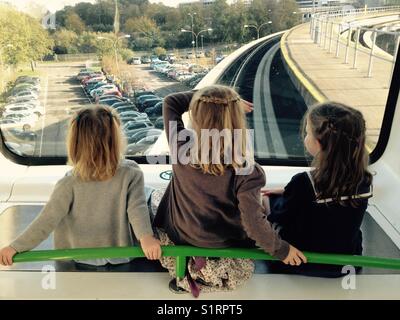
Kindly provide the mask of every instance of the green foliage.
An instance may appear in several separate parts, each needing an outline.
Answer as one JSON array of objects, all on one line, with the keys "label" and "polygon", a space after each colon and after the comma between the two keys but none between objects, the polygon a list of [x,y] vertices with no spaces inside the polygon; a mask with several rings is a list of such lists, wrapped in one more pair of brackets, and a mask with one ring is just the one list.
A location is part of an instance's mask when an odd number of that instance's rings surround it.
[{"label": "green foliage", "polygon": [[[258,26],[265,24],[260,29],[260,37],[289,28],[301,22],[300,14],[292,14],[299,11],[296,0],[254,0],[247,4],[240,0],[229,6],[226,0],[216,0],[212,5],[206,6],[198,4],[182,6],[175,8],[166,6],[160,3],[151,3],[147,0],[118,0],[120,16],[121,33],[131,34],[130,47],[136,50],[149,50],[156,47],[165,47],[170,49],[182,47],[191,47],[192,33],[181,33],[180,29],[192,30],[196,33],[204,29],[213,28],[213,33],[202,33],[205,43],[243,43],[257,37],[257,28],[242,28],[246,24],[252,24]],[[79,3],[73,7],[69,6],[57,12],[57,22],[60,28],[66,28],[73,31],[79,35],[83,33],[82,22],[86,32],[94,32],[109,33],[113,31],[115,8],[115,0],[99,0],[94,3]],[[194,13],[193,22],[190,15]],[[201,40],[199,35],[198,39],[199,45]],[[84,45],[79,48],[88,48]]]},{"label": "green foliage", "polygon": [[132,49],[124,48],[120,48],[118,52],[122,59],[122,60],[127,61],[135,56],[134,51],[130,50]]},{"label": "green foliage", "polygon": [[[48,33],[40,24],[37,20],[27,15],[17,11],[6,5],[0,5],[0,53],[1,57],[0,58],[5,64],[16,65],[34,60],[38,60],[50,53],[53,46],[53,42]],[[6,46],[10,44],[12,47]]]},{"label": "green foliage", "polygon": [[161,47],[156,47],[153,51],[154,54],[158,56],[165,55],[166,55],[167,52],[166,49],[165,49]]},{"label": "green foliage", "polygon": [[73,31],[65,29],[61,29],[57,31],[52,35],[52,36],[54,40],[54,52],[58,54],[77,53],[78,51],[78,35]]},{"label": "green foliage", "polygon": [[65,28],[69,30],[73,31],[78,34],[80,34],[85,31],[86,27],[86,26],[80,17],[76,13],[72,12],[68,13],[65,19]]}]

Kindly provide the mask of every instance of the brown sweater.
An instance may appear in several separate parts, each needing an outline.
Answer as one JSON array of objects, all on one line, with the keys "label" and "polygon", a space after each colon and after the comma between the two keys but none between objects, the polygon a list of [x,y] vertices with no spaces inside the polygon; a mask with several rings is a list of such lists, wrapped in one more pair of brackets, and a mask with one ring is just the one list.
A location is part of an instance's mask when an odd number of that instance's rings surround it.
[{"label": "brown sweater", "polygon": [[[188,244],[200,247],[216,248],[233,247],[251,247],[256,244],[267,252],[282,260],[289,254],[289,244],[280,238],[277,233],[273,230],[264,213],[264,209],[260,201],[260,189],[264,186],[266,181],[264,172],[261,166],[256,163],[251,174],[247,175],[236,175],[234,169],[227,169],[223,176],[206,175],[199,169],[178,163],[173,165],[173,176],[161,201],[156,214],[155,225],[165,230],[172,241],[177,244]],[[169,121],[177,121],[178,132],[185,129],[182,119],[182,114],[187,111],[194,92],[184,92],[167,96],[164,100],[163,113],[167,137],[169,137]]]}]

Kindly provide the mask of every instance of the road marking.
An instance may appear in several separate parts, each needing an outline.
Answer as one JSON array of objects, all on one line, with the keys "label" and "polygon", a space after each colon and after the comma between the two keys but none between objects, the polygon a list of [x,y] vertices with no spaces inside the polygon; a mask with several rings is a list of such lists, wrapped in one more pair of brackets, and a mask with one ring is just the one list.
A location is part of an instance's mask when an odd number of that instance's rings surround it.
[{"label": "road marking", "polygon": [[263,58],[266,60],[264,78],[262,83],[266,84],[261,92],[264,94],[264,106],[266,113],[266,119],[272,140],[272,144],[274,145],[275,155],[281,158],[287,158],[288,156],[286,148],[284,144],[280,129],[279,129],[275,112],[272,100],[271,91],[270,80],[269,76],[270,76],[272,61],[275,55],[279,50],[279,42],[268,51],[270,54]]}]

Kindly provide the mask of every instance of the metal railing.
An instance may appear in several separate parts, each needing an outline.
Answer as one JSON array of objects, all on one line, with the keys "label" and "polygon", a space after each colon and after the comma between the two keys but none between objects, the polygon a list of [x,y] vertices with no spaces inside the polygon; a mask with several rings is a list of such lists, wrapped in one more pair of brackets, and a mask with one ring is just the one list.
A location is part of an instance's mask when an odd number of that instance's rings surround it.
[{"label": "metal railing", "polygon": [[[16,254],[13,259],[14,263],[30,262],[47,261],[52,260],[56,261],[63,260],[79,260],[109,258],[129,258],[144,257],[144,253],[140,247],[110,247],[106,248],[85,248],[37,251],[32,251]],[[261,260],[278,260],[260,249],[233,248],[219,249],[202,248],[189,246],[163,246],[162,249],[163,256],[176,257],[176,262],[175,269],[177,278],[182,279],[185,275],[187,257],[191,257],[195,256],[206,257],[239,258]],[[327,264],[334,265],[350,265],[356,267],[367,267],[400,270],[400,259],[349,255],[303,252],[309,263]]]},{"label": "metal railing", "polygon": [[[354,17],[367,16],[371,14],[392,12],[399,15],[400,20],[400,6],[391,6],[389,7],[381,7],[366,9],[361,9],[346,11],[331,11],[312,15],[310,23],[310,36],[314,43],[325,49],[330,53],[332,52],[334,43],[336,43],[335,56],[338,59],[340,52],[340,46],[344,47],[345,52],[344,57],[344,63],[349,63],[350,48],[353,47],[354,51],[353,58],[353,69],[357,68],[357,61],[359,53],[369,54],[367,77],[372,77],[373,64],[374,58],[384,60],[392,64],[392,75],[393,73],[395,62],[400,41],[400,32],[393,32],[359,26],[355,26],[353,21],[332,21],[335,19],[349,17],[354,21]],[[377,36],[383,34],[391,35],[394,37],[395,51],[393,55],[390,59],[381,55],[375,53],[376,49],[376,42]],[[362,32],[372,32],[371,44],[367,47],[360,45],[360,36]],[[352,38],[355,34],[354,44],[352,46]]]}]

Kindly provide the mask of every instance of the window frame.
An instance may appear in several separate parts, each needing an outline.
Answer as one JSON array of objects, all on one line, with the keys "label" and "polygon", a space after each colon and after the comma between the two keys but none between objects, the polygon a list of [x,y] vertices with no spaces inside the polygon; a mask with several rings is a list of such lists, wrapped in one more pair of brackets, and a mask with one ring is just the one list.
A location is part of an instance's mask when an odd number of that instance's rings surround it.
[{"label": "window frame", "polygon": [[[377,162],[381,157],[386,149],[393,124],[393,119],[396,109],[396,105],[400,96],[400,51],[399,49],[397,55],[385,108],[382,124],[377,144],[370,154],[370,164]],[[67,157],[47,157],[29,157],[21,156],[13,152],[6,146],[4,136],[2,131],[0,128],[0,152],[8,159],[16,164],[30,166],[47,166],[51,165],[62,166],[67,164]],[[260,165],[269,166],[281,166],[302,167],[309,166],[309,161],[306,157],[297,159],[256,158],[255,159]],[[149,164],[146,159],[146,156],[126,156],[127,159],[135,160],[139,164]],[[169,164],[169,156],[166,156],[167,164]]]}]

